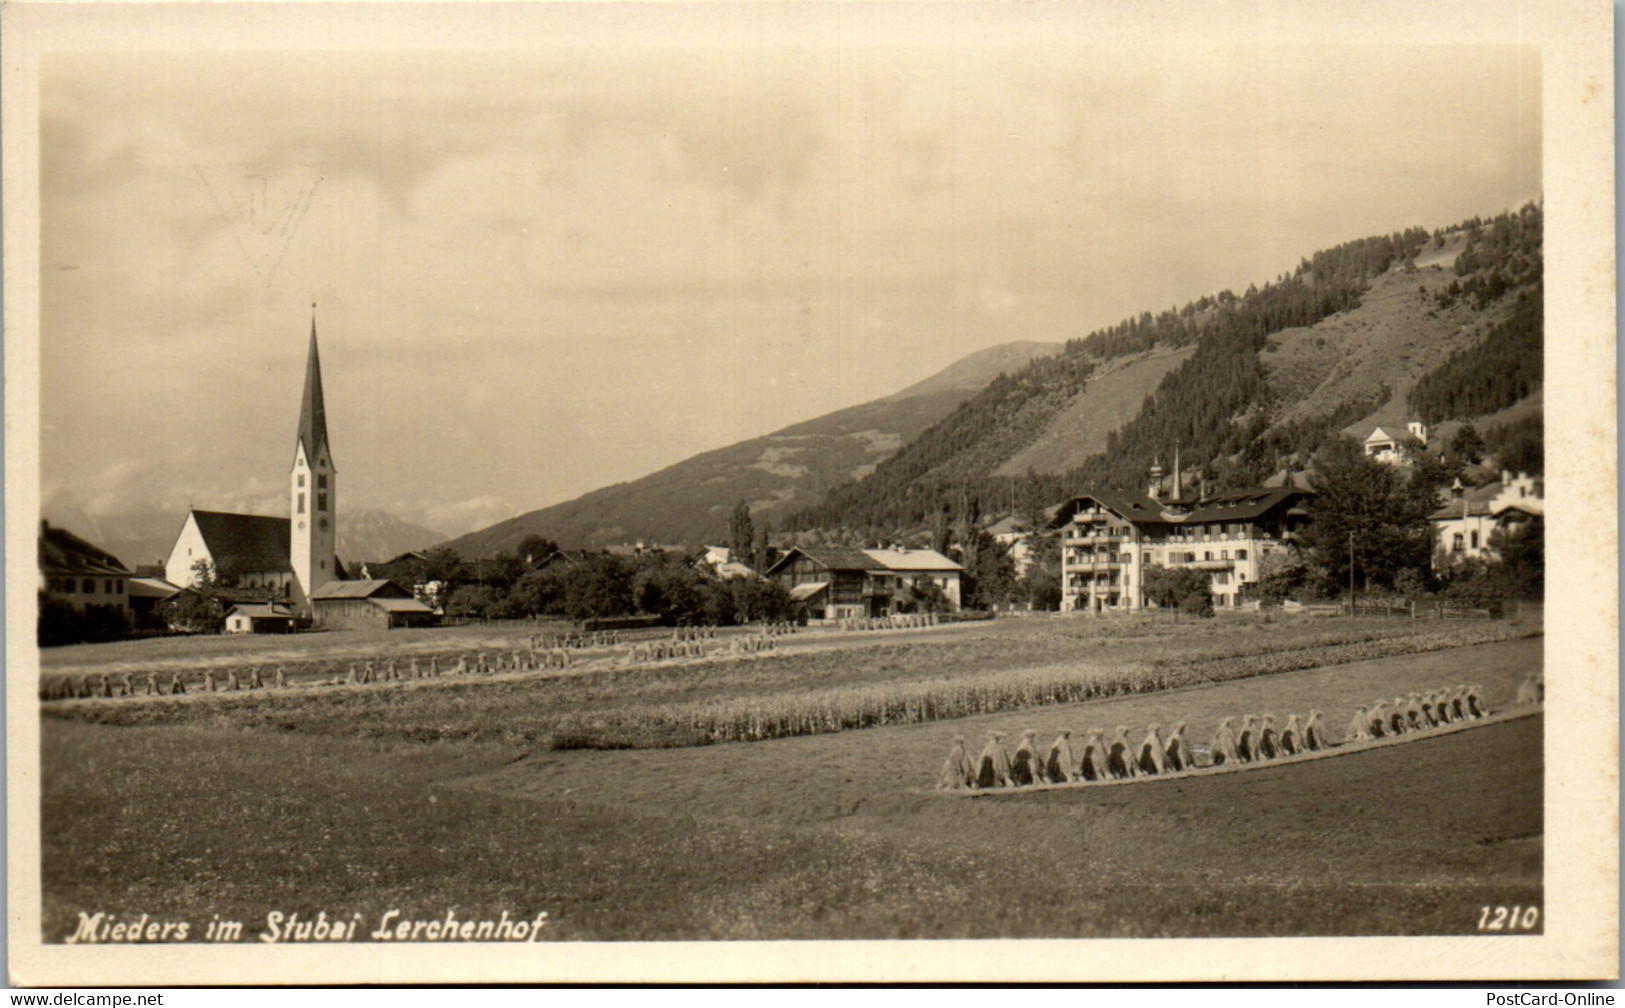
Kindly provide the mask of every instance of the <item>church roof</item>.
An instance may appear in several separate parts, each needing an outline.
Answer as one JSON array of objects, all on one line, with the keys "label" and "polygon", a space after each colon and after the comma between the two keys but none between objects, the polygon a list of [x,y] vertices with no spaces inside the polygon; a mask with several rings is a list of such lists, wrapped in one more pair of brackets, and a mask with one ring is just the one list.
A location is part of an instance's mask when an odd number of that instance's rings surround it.
[{"label": "church roof", "polygon": [[291,570],[290,523],[286,518],[195,510],[191,513],[216,568],[248,572],[282,572]]},{"label": "church roof", "polygon": [[298,435],[299,443],[303,445],[309,462],[314,465],[319,453],[325,452],[331,463],[331,452],[329,447],[315,321],[313,317],[312,323],[305,382],[301,407]]}]

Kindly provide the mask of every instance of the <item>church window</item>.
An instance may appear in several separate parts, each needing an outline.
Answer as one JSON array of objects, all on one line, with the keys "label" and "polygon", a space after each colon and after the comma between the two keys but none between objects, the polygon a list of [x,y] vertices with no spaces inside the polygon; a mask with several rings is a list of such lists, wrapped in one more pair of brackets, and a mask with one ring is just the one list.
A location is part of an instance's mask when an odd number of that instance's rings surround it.
[{"label": "church window", "polygon": [[317,502],[316,507],[318,511],[324,511],[329,507],[327,502],[328,498],[326,493],[319,493],[317,497]]},{"label": "church window", "polygon": [[[301,492],[297,494],[297,509],[296,513],[302,514],[305,513],[305,494]],[[302,476],[301,478],[301,484],[303,481]]]},{"label": "church window", "polygon": [[297,486],[301,488],[305,487],[305,475],[302,473],[300,473],[297,478]]},{"label": "church window", "polygon": [[323,473],[324,474],[318,474],[317,479],[317,485],[318,489],[326,489],[328,484],[327,475]]}]

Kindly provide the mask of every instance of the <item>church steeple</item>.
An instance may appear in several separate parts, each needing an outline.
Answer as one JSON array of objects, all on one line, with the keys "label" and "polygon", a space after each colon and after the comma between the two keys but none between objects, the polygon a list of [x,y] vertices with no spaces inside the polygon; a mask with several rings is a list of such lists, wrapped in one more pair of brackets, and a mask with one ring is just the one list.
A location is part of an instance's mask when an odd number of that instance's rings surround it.
[{"label": "church steeple", "polygon": [[313,459],[326,454],[330,459],[317,337],[315,306],[313,302],[310,338],[304,388],[298,430],[299,444],[304,448],[307,458]]},{"label": "church steeple", "polygon": [[317,589],[340,576],[336,555],[337,496],[336,475],[328,439],[313,303],[310,342],[293,466],[290,475],[290,566],[294,574],[292,601],[302,615],[311,616],[310,595]]}]

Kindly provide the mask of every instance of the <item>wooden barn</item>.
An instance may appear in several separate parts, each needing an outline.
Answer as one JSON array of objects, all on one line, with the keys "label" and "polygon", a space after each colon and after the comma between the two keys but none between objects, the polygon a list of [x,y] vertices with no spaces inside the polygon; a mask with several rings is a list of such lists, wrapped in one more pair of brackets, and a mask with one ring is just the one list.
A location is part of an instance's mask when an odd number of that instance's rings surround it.
[{"label": "wooden barn", "polygon": [[317,626],[332,629],[384,629],[430,625],[437,619],[432,609],[415,599],[406,590],[390,580],[331,581],[312,594],[313,617]]}]

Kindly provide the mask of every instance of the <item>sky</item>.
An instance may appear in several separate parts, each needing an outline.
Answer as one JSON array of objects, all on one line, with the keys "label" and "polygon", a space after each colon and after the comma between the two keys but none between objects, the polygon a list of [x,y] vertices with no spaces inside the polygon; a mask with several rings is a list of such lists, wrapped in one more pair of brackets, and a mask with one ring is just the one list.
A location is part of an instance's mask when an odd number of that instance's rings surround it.
[{"label": "sky", "polygon": [[618,10],[564,5],[512,25],[497,44],[451,47],[429,33],[386,46],[354,31],[279,49],[273,35],[250,47],[57,53],[43,61],[40,82],[40,392],[42,496],[100,515],[194,506],[282,515],[314,300],[341,508],[378,507],[451,536],[650,472],[699,453],[902,389],[976,350],[1012,340],[1059,341],[1219,290],[1267,282],[1319,248],[1376,233],[1494,214],[1541,196],[1540,54],[1531,46],[1262,41],[1243,31],[1205,40],[1146,21],[1127,34],[1091,33],[1086,5],[964,5],[922,10],[833,4]]}]

